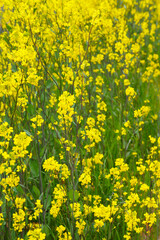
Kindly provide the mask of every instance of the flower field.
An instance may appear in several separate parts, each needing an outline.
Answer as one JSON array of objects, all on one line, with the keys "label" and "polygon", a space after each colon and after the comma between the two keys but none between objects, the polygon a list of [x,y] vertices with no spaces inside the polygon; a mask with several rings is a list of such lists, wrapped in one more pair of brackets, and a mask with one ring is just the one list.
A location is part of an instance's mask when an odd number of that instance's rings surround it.
[{"label": "flower field", "polygon": [[0,240],[131,240],[160,240],[160,0],[1,0],[0,5]]}]

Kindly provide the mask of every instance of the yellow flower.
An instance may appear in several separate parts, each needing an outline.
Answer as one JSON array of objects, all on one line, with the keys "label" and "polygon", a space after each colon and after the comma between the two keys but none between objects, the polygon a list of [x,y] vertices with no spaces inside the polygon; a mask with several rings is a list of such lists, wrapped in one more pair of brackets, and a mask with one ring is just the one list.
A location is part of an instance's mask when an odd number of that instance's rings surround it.
[{"label": "yellow flower", "polygon": [[86,167],[85,167],[83,171],[83,172],[79,178],[79,183],[80,181],[82,185],[87,185],[91,183],[91,172],[90,168]]},{"label": "yellow flower", "polygon": [[43,234],[40,228],[36,228],[32,230],[29,230],[27,234],[29,240],[44,240],[46,236],[46,235],[44,232]]},{"label": "yellow flower", "polygon": [[18,213],[13,213],[13,226],[15,231],[22,232],[22,231],[25,226],[25,213],[21,208],[20,210],[19,208]]},{"label": "yellow flower", "polygon": [[94,223],[94,229],[95,227],[98,233],[99,231],[99,229],[104,226],[104,224],[103,220],[95,219],[94,221],[95,225]]},{"label": "yellow flower", "polygon": [[23,204],[25,203],[26,199],[25,198],[21,198],[17,197],[15,200],[16,209],[17,208],[23,208]]},{"label": "yellow flower", "polygon": [[74,96],[69,93],[70,92],[64,91],[62,95],[59,98],[58,108],[57,112],[59,115],[58,117],[60,121],[60,126],[64,126],[64,124],[67,128],[70,127],[73,120],[72,119],[73,115],[75,114],[73,106],[75,102],[75,100]]},{"label": "yellow flower", "polygon": [[145,216],[145,220],[142,222],[145,226],[148,222],[150,229],[155,222],[156,224],[157,218],[156,220],[156,215],[157,214],[153,213],[150,214],[146,212],[144,215]]},{"label": "yellow flower", "polygon": [[4,214],[0,213],[0,226],[1,226],[4,220],[3,215]]},{"label": "yellow flower", "polygon": [[44,120],[41,115],[35,115],[37,116],[33,118],[30,120],[34,123],[32,123],[33,128],[36,128],[37,125],[39,127],[43,124]]},{"label": "yellow flower", "polygon": [[37,218],[39,215],[39,214],[43,212],[42,207],[43,209],[43,205],[42,205],[40,200],[38,200],[40,199],[36,200],[35,205],[36,203],[36,207],[34,209],[34,218],[37,219]]},{"label": "yellow flower", "polygon": [[133,98],[134,99],[137,94],[134,89],[135,88],[133,88],[129,86],[128,87],[126,90],[126,95],[129,96],[129,101]]},{"label": "yellow flower", "polygon": [[76,221],[76,226],[78,229],[78,234],[81,235],[82,234],[85,227],[86,223],[84,220],[80,219],[79,221]]}]

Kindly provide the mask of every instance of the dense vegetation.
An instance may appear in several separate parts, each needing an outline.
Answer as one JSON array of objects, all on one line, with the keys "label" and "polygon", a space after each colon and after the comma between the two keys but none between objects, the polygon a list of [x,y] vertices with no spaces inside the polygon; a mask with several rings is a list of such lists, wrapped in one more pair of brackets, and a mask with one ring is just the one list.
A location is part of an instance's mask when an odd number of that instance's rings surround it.
[{"label": "dense vegetation", "polygon": [[160,234],[160,83],[160,0],[2,0],[0,6],[0,141],[0,240],[41,240],[64,239],[68,240],[89,239],[113,240],[132,239],[157,240]]}]

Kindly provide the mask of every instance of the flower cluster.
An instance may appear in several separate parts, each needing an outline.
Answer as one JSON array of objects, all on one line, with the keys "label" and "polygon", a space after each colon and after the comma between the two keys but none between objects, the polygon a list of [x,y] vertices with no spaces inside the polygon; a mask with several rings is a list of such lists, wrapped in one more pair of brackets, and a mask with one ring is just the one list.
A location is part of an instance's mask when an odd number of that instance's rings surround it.
[{"label": "flower cluster", "polygon": [[160,195],[160,135],[159,131],[160,109],[160,48],[160,7],[159,0],[69,0],[65,1],[53,0],[2,0],[0,4],[0,194],[0,231],[3,239],[33,240],[68,239],[100,239],[104,240],[117,239],[159,239]]}]

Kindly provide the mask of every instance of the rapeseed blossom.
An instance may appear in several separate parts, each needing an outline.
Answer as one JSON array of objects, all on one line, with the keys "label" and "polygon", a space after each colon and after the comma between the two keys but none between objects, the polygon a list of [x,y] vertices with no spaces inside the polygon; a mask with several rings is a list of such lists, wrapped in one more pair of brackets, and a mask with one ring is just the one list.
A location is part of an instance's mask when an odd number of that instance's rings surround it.
[{"label": "rapeseed blossom", "polygon": [[160,5],[158,0],[96,0],[69,0],[65,1],[51,0],[42,1],[38,0],[19,1],[15,0],[2,0],[0,4],[0,156],[0,231],[5,239],[15,238],[19,240],[31,239],[93,239],[156,239],[158,235],[158,219],[160,215],[160,160],[159,112],[160,106],[160,61],[159,44],[160,22]]}]

